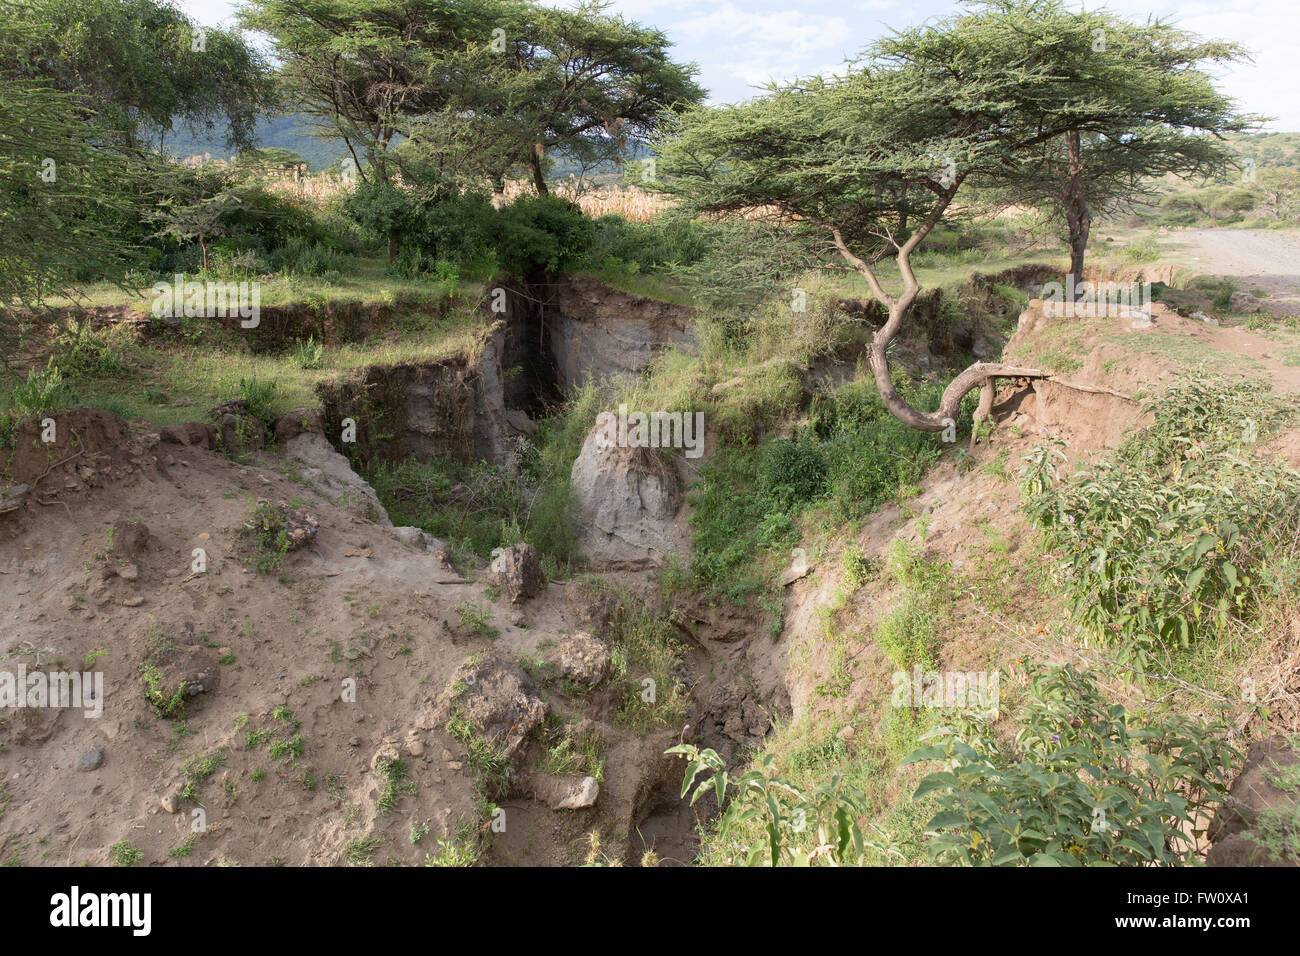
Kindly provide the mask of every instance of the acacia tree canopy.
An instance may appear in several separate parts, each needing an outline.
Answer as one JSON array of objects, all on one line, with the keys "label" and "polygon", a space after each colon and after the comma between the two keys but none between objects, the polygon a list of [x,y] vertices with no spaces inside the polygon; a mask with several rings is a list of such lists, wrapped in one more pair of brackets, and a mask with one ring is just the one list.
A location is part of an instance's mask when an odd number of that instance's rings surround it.
[{"label": "acacia tree canopy", "polygon": [[250,143],[255,117],[274,103],[274,89],[261,56],[234,31],[200,27],[164,0],[6,0],[3,11],[6,19],[41,27],[24,32],[22,43],[13,40],[5,76],[41,81],[68,95],[101,130],[130,145],[147,136],[163,137],[178,118],[193,128],[213,128],[220,123],[228,124],[230,144],[240,146]]},{"label": "acacia tree canopy", "polygon": [[[996,0],[971,13],[889,36],[850,63],[844,75],[772,86],[766,95],[741,105],[694,109],[668,122],[655,141],[662,181],[659,186],[697,214],[735,214],[799,224],[789,235],[803,235],[860,273],[889,316],[870,344],[869,356],[877,386],[889,411],[912,427],[938,432],[954,422],[961,399],[976,386],[982,388],[980,414],[986,414],[996,377],[1039,376],[1039,370],[978,362],[955,377],[933,413],[914,409],[897,394],[885,355],[921,288],[911,266],[911,255],[946,214],[964,183],[993,188],[1036,181],[1047,145],[1078,135],[1110,135],[1127,149],[1126,177],[1140,158],[1154,171],[1170,164],[1169,151],[1178,148],[1196,162],[1211,162],[1215,154],[1198,143],[1186,143],[1180,130],[1222,126],[1225,104],[1204,75],[1187,66],[1158,82],[1151,63],[1126,87],[1124,54],[1147,48],[1168,67],[1236,53],[1229,45],[1188,46],[1187,38],[1156,24],[1138,40],[1120,42],[1114,56],[1095,50],[1087,19],[1073,20],[1057,0]],[[885,289],[872,264],[886,253],[896,259],[903,287],[896,295]],[[1045,43],[1040,21],[1060,33]],[[1070,199],[1079,198],[1084,179],[1074,178]],[[1117,190],[1113,179],[1101,178],[1107,190]]]},{"label": "acacia tree canopy", "polygon": [[878,50],[886,61],[916,69],[923,77],[960,78],[978,91],[993,77],[1003,106],[1019,125],[1042,130],[1013,163],[986,182],[1007,201],[1044,208],[1061,224],[1071,251],[1070,273],[1080,282],[1091,224],[1096,214],[1122,209],[1153,193],[1153,181],[1162,176],[1209,177],[1232,163],[1232,152],[1220,136],[1255,128],[1260,118],[1236,113],[1232,100],[1217,90],[1205,66],[1242,60],[1246,53],[1237,44],[1203,39],[1155,18],[1136,24],[1105,10],[1073,10],[1058,0],[985,0],[963,14],[899,33],[883,41]]},{"label": "acacia tree canopy", "polygon": [[539,192],[547,192],[543,175],[546,150],[559,149],[581,157],[597,152],[613,155],[628,137],[646,137],[658,124],[663,110],[701,101],[705,92],[694,83],[695,67],[676,64],[667,57],[669,43],[662,33],[604,13],[605,4],[590,1],[568,11],[517,0],[254,0],[240,13],[243,25],[271,36],[286,91],[328,129],[346,140],[359,163],[364,156],[377,179],[387,180],[395,163],[408,175],[457,177],[469,173],[498,179],[517,165],[530,168]]}]

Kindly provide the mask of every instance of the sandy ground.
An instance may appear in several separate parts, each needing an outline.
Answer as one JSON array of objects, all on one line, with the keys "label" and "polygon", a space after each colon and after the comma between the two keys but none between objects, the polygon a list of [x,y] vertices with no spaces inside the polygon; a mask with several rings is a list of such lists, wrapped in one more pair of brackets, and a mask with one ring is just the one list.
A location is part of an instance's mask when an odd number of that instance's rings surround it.
[{"label": "sandy ground", "polygon": [[1300,231],[1249,229],[1195,229],[1172,234],[1170,243],[1190,265],[1206,272],[1231,279],[1244,290],[1262,296],[1264,309],[1277,314],[1300,314]]}]

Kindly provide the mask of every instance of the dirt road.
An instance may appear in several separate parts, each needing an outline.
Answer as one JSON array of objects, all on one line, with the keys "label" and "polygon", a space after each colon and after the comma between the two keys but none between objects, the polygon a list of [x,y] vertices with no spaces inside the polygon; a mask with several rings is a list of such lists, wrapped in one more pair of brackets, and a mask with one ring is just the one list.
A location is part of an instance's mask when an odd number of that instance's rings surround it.
[{"label": "dirt road", "polygon": [[1248,229],[1194,229],[1171,234],[1168,239],[1187,265],[1211,274],[1231,279],[1241,289],[1261,296],[1265,309],[1277,314],[1300,314],[1300,231]]}]

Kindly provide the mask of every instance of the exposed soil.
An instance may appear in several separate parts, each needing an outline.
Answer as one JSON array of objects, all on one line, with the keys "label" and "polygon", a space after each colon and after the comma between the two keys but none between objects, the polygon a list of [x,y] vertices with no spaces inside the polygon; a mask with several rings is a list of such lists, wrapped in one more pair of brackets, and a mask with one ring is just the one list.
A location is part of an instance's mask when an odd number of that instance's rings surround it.
[{"label": "exposed soil", "polygon": [[1278,314],[1300,314],[1300,232],[1253,229],[1193,229],[1171,234],[1173,244],[1195,269],[1230,279],[1244,291],[1261,294],[1261,305],[1265,310]]}]

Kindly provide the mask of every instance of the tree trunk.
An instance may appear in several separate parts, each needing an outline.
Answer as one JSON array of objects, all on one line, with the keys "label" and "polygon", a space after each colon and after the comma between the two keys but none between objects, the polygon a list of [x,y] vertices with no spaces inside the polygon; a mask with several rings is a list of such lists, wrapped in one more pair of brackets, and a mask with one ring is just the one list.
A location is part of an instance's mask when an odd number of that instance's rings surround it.
[{"label": "tree trunk", "polygon": [[972,389],[981,388],[981,408],[986,415],[985,402],[991,410],[995,378],[1039,378],[1044,374],[1038,369],[995,363],[977,362],[960,373],[949,384],[941,396],[938,409],[928,413],[913,408],[897,391],[890,373],[887,355],[888,344],[895,338],[921,287],[910,264],[911,253],[938,221],[961,182],[960,177],[918,228],[898,249],[897,260],[904,285],[904,291],[896,298],[885,291],[870,266],[850,250],[838,228],[831,229],[835,244],[843,258],[863,275],[877,300],[888,309],[887,321],[874,335],[868,351],[869,359],[877,389],[886,408],[901,422],[918,430],[940,432],[954,428],[962,400]]},{"label": "tree trunk", "polygon": [[1079,290],[1082,284],[1085,254],[1091,223],[1091,218],[1086,199],[1084,177],[1085,165],[1082,160],[1080,138],[1077,131],[1070,131],[1065,134],[1069,163],[1069,169],[1064,198],[1064,210],[1067,221],[1071,259],[1067,288],[1071,287],[1069,277],[1073,278],[1073,288]]},{"label": "tree trunk", "polygon": [[539,142],[533,144],[529,154],[529,165],[532,172],[535,187],[539,195],[548,195],[548,190],[544,179],[542,162],[544,157],[545,149],[544,145]]}]

